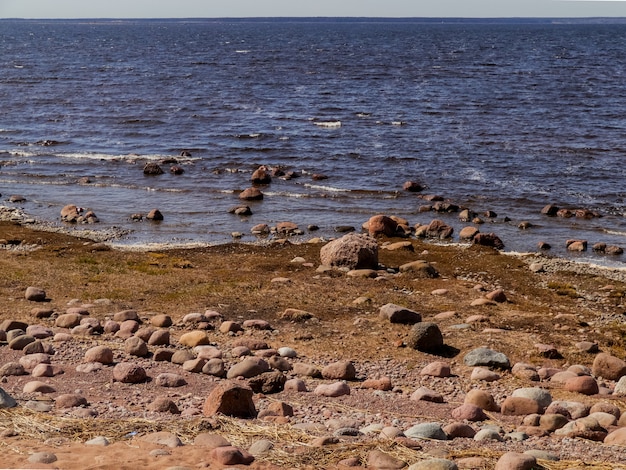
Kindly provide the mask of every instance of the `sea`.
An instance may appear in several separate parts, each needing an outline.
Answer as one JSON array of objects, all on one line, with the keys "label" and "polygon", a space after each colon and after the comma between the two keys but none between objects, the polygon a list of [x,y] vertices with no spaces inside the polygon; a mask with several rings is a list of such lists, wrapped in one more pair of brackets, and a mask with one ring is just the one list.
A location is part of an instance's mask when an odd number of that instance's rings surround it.
[{"label": "sea", "polygon": [[[120,229],[129,232],[113,243],[128,246],[177,246],[228,243],[238,231],[242,242],[262,242],[249,230],[257,224],[295,223],[303,230],[300,239],[341,237],[338,227],[360,228],[373,214],[397,215],[416,225],[440,219],[456,229],[451,243],[458,243],[458,231],[471,223],[460,222],[458,213],[423,211],[431,194],[477,213],[485,223],[477,226],[481,232],[493,232],[504,241],[505,251],[536,252],[538,242],[550,243],[554,255],[611,266],[626,267],[626,255],[608,256],[590,249],[597,242],[626,247],[626,24],[597,21],[296,18],[253,19],[101,20],[0,20],[0,204],[20,208],[37,219],[60,225],[60,209],[70,203],[95,212],[100,221],[88,229]],[[261,187],[263,201],[241,202],[238,193],[251,186],[251,175],[261,164],[295,177],[276,177]],[[548,204],[596,212],[592,219],[544,216],[540,211]],[[162,222],[136,221],[130,216],[157,208],[165,218]],[[589,251],[575,254],[566,250],[567,239],[587,239]],[[153,161],[165,170],[160,176],[145,175],[142,168]],[[228,210],[243,203],[249,206],[253,215],[239,217]],[[406,180],[423,185],[423,192],[403,191]],[[184,169],[182,175],[169,172],[173,164]],[[9,202],[14,194],[24,200]]]}]

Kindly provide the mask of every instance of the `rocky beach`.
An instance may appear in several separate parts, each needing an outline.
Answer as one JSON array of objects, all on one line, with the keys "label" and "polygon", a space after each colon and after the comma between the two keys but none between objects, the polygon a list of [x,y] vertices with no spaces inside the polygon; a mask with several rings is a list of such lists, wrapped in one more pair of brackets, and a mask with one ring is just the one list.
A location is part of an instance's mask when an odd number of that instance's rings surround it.
[{"label": "rocky beach", "polygon": [[[397,219],[377,215],[366,224],[373,235],[350,233],[331,241],[313,238],[298,243],[277,232],[262,244],[234,243],[186,249],[120,251],[103,242],[111,237],[96,231],[72,232],[41,226],[16,211],[5,210],[0,227],[0,425],[3,468],[117,469],[122,468],[186,469],[211,468],[532,469],[626,469],[626,363],[624,359],[626,272],[554,258],[541,253],[507,254],[479,243],[432,243],[408,233],[399,238]],[[395,231],[384,235],[390,223]]]}]

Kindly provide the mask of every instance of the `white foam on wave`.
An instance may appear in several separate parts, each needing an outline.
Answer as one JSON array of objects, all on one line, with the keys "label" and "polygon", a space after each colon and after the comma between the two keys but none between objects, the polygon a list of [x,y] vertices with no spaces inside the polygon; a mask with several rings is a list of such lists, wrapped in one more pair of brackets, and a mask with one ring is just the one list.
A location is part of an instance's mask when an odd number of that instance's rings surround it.
[{"label": "white foam on wave", "polygon": [[314,122],[315,125],[319,127],[328,128],[338,128],[342,126],[342,125],[341,121],[320,121],[318,122]]},{"label": "white foam on wave", "polygon": [[623,236],[626,237],[626,232],[619,231],[615,230],[606,230],[605,228],[604,232],[611,235]]},{"label": "white foam on wave", "polygon": [[161,160],[174,158],[178,160],[190,161],[201,159],[198,157],[178,157],[170,155],[154,154],[116,154],[94,153],[71,152],[69,153],[61,153],[57,155],[62,158],[81,159],[95,160],[118,161],[129,161],[131,162],[139,160],[157,161]]},{"label": "white foam on wave", "polygon": [[304,186],[313,189],[322,190],[332,192],[349,192],[352,190],[341,188],[337,188],[329,186],[322,185],[318,185],[307,183],[305,183]]},{"label": "white foam on wave", "polygon": [[309,198],[310,196],[309,194],[303,193],[297,193],[282,191],[269,191],[264,193],[265,195],[270,196],[290,197],[291,198]]}]

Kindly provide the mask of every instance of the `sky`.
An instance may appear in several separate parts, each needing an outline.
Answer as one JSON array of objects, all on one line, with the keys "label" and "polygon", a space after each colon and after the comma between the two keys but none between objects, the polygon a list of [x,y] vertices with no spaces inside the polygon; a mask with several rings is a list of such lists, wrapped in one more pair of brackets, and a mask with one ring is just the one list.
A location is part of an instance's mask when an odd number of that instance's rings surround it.
[{"label": "sky", "polygon": [[0,0],[0,18],[175,18],[198,17],[218,18],[224,17],[436,17],[626,17],[626,0],[390,0],[103,0]]}]

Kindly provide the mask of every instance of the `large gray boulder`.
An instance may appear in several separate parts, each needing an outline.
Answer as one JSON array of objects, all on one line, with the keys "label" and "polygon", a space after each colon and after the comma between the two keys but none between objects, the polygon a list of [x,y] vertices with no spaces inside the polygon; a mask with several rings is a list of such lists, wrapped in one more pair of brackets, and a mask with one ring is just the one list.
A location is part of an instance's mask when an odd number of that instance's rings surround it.
[{"label": "large gray boulder", "polygon": [[350,233],[340,238],[330,242],[321,248],[320,252],[321,264],[326,266],[341,267],[345,267],[349,269],[377,269],[378,265],[378,245],[375,239],[367,235]]}]

